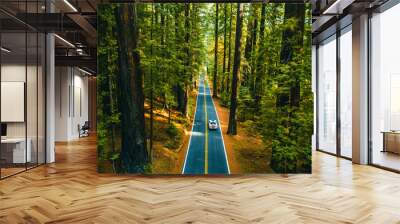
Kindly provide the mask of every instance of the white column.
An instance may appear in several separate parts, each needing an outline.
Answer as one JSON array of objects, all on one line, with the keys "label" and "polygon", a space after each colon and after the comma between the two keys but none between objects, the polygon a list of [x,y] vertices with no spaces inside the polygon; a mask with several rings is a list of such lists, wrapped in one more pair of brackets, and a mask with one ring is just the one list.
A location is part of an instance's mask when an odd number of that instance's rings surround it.
[{"label": "white column", "polygon": [[352,93],[353,97],[352,102],[352,159],[354,163],[361,164],[368,164],[368,15],[361,15],[361,16],[353,19],[352,28]]},{"label": "white column", "polygon": [[47,159],[46,163],[51,163],[55,161],[55,147],[54,143],[55,127],[55,61],[54,46],[55,48],[54,39],[54,34],[47,34],[47,50],[46,54],[47,58],[47,78],[46,76],[47,87],[46,98],[47,96],[46,120],[47,124],[46,129],[46,139],[47,147],[46,151]]},{"label": "white column", "polygon": [[[46,163],[50,163],[55,162],[55,147],[54,143],[55,127],[55,45],[54,34],[50,33],[46,35],[46,50],[47,48],[46,57],[46,61],[47,65],[46,70],[46,114],[46,158]],[[54,5],[49,1],[47,1],[48,12],[54,11]]]}]

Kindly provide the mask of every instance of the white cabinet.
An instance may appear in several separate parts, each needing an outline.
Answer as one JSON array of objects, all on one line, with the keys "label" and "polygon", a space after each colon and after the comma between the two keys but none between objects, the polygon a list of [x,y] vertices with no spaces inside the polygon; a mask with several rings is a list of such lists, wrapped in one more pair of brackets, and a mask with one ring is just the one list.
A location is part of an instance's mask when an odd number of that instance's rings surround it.
[{"label": "white cabinet", "polygon": [[[12,138],[8,139],[2,139],[1,142],[2,145],[6,145],[7,148],[11,147],[12,151],[12,163],[18,164],[32,161],[32,152],[31,154],[32,143],[31,139],[28,138],[26,142],[24,138]],[[25,144],[27,143],[26,152],[25,149]]]}]

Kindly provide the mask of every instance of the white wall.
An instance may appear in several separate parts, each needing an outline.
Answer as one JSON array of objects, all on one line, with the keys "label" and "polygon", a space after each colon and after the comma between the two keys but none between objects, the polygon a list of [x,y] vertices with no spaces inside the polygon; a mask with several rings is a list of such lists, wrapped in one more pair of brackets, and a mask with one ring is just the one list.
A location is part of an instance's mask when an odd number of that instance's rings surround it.
[{"label": "white wall", "polygon": [[68,115],[69,117],[68,110],[69,106],[68,102],[69,98],[68,94],[70,82],[70,77],[68,73],[68,67],[56,67],[55,72],[56,73],[55,80],[56,80],[55,85],[55,141],[64,141],[68,139]]},{"label": "white wall", "polygon": [[70,141],[79,138],[78,125],[83,125],[85,121],[88,121],[88,78],[81,72],[77,69],[72,67],[56,67],[55,100],[55,141]]},{"label": "white wall", "polygon": [[[75,95],[73,97],[74,101],[73,103],[74,107],[70,109],[72,109],[72,117],[71,124],[72,128],[71,131],[71,135],[75,137],[79,137],[78,127],[77,129],[78,124],[83,125],[85,121],[88,121],[88,77],[86,76],[81,76],[85,74],[80,72],[77,70],[75,70],[74,80],[73,84],[74,88],[73,94]],[[78,75],[76,72],[78,71]]]}]

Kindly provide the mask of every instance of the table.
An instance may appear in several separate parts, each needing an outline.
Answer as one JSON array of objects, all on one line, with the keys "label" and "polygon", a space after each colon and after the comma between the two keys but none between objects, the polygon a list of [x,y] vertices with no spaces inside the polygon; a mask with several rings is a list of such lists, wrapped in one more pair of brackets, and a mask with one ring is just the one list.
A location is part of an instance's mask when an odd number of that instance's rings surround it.
[{"label": "table", "polygon": [[382,152],[390,152],[398,154],[400,154],[400,131],[385,131],[380,133],[383,133],[383,148]]}]

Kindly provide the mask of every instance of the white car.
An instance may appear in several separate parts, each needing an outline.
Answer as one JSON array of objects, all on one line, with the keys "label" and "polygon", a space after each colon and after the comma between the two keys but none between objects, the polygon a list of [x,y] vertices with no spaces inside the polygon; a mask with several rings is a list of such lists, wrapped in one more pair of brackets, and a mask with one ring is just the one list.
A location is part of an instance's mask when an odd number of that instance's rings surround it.
[{"label": "white car", "polygon": [[218,127],[217,121],[215,120],[209,120],[208,123],[208,128],[211,130],[216,130]]}]

